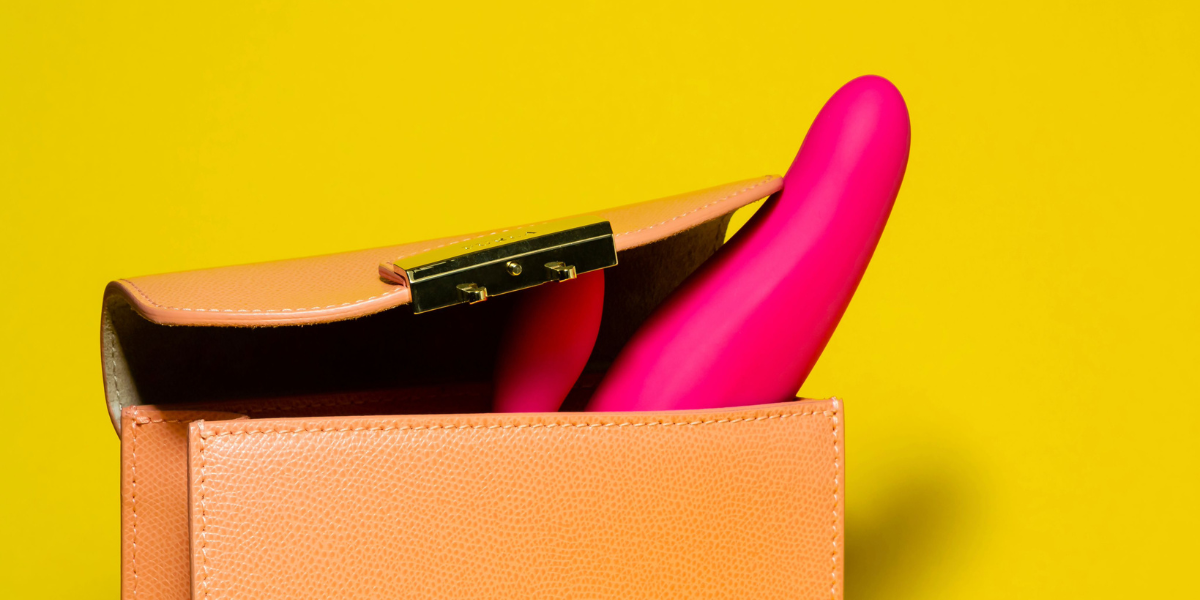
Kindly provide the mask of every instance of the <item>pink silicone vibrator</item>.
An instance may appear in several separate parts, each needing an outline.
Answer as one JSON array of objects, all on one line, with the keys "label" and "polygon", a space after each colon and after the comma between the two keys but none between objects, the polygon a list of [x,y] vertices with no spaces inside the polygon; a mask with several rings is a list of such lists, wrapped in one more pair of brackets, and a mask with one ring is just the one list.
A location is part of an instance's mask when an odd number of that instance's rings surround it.
[{"label": "pink silicone vibrator", "polygon": [[837,91],[818,114],[785,178],[781,194],[770,199],[737,234],[661,305],[622,350],[588,405],[590,411],[702,409],[780,401],[794,397],[828,341],[855,290],[879,240],[902,181],[909,153],[910,127],[906,106],[898,90],[886,78],[867,76],[853,80]]},{"label": "pink silicone vibrator", "polygon": [[495,390],[493,412],[548,412],[557,411],[584,368],[597,338],[603,309],[604,289],[604,275],[602,269],[579,275],[576,279],[543,285],[521,292],[523,296],[514,311],[502,339],[494,377]]}]

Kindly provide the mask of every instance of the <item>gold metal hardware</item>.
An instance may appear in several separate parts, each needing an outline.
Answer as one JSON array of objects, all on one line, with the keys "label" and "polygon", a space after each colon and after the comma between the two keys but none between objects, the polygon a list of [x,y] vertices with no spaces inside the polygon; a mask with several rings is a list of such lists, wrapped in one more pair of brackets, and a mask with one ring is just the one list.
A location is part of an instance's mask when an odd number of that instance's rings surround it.
[{"label": "gold metal hardware", "polygon": [[388,281],[409,286],[414,312],[419,313],[457,304],[479,302],[491,297],[554,281],[565,281],[587,272],[617,265],[617,259],[611,224],[597,217],[583,216],[506,230],[455,243],[380,265],[381,276]]},{"label": "gold metal hardware", "polygon": [[459,291],[459,296],[467,302],[472,304],[484,301],[488,299],[489,295],[486,287],[481,287],[474,283],[468,283],[456,286]]},{"label": "gold metal hardware", "polygon": [[577,278],[577,271],[574,265],[568,265],[560,261],[546,263],[544,266],[551,280],[556,281],[563,281]]}]

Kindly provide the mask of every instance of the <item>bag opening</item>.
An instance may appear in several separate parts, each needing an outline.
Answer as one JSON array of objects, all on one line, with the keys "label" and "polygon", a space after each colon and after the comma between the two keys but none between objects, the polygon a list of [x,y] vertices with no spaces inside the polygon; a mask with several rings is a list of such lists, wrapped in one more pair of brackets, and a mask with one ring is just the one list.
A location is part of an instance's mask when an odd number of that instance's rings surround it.
[{"label": "bag opening", "polygon": [[[293,326],[238,327],[162,325],[144,318],[121,294],[106,297],[103,323],[105,371],[111,410],[116,417],[124,406],[146,404],[163,407],[240,412],[262,417],[459,413],[490,412],[491,378],[502,333],[521,291],[473,305],[461,305],[417,315],[403,305],[365,316],[327,323]],[[650,313],[723,244],[732,210],[677,234],[619,252],[619,264],[606,270],[605,301],[599,336],[585,371],[561,410],[582,410],[605,369]]]}]

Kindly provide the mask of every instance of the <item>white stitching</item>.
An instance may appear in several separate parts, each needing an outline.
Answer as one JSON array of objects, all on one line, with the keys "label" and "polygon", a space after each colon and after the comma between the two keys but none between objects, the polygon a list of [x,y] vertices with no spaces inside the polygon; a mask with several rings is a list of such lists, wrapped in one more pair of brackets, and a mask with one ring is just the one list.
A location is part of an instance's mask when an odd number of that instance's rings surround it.
[{"label": "white stitching", "polygon": [[329,428],[311,429],[306,428],[286,429],[270,429],[214,432],[202,431],[200,436],[206,438],[234,435],[317,433],[346,432],[443,430],[473,430],[557,428],[595,428],[669,426],[695,426],[715,424],[730,424],[742,422],[753,422],[798,416],[821,415],[830,416],[837,413],[833,411],[786,413],[743,418],[680,422],[666,421],[632,422],[583,422],[543,423],[508,425],[481,425],[477,424],[449,425],[438,424],[432,425]]},{"label": "white stitching", "polygon": [[408,291],[404,286],[367,298],[345,303],[328,305],[324,307],[318,306],[306,308],[284,309],[219,309],[215,308],[207,309],[185,308],[163,305],[154,301],[131,280],[122,279],[121,281],[131,286],[139,295],[156,308],[193,312],[244,312],[265,313],[288,312],[303,312],[323,310],[356,304],[378,299],[402,291]]},{"label": "white stitching", "polygon": [[833,599],[837,600],[837,564],[838,554],[837,543],[839,538],[837,524],[838,514],[837,510],[839,478],[839,460],[838,429],[839,423],[837,409],[839,401],[834,397],[834,409],[830,415],[833,431],[833,507],[832,514],[833,518],[832,525],[833,534],[832,545],[832,567],[831,576],[832,580],[831,595]]},{"label": "white stitching", "polygon": [[139,426],[155,423],[186,423],[190,421],[165,419],[157,419],[141,416],[135,408],[132,412],[130,425],[132,429],[129,433],[131,437],[131,463],[130,467],[131,483],[132,540],[131,559],[131,571],[133,580],[132,589],[132,596],[136,599],[138,592],[138,584],[140,580],[137,571],[137,550],[138,530],[137,493],[137,446]]},{"label": "white stitching", "polygon": [[[206,544],[207,540],[206,485],[206,459],[207,439],[226,435],[278,433],[317,433],[342,432],[420,430],[431,430],[528,429],[540,427],[583,427],[664,426],[694,426],[743,422],[754,422],[772,419],[780,419],[797,416],[809,416],[822,415],[831,418],[835,434],[834,445],[834,524],[836,541],[836,519],[838,451],[836,434],[837,428],[838,402],[834,398],[833,411],[786,413],[748,418],[679,422],[654,421],[650,422],[560,423],[521,425],[486,426],[482,425],[448,425],[357,428],[326,429],[266,430],[210,433],[203,432],[203,423],[200,438],[200,491],[201,529],[199,533],[203,597],[208,598],[209,567],[207,563]],[[835,550],[833,576],[836,580],[836,554]],[[836,599],[836,584],[832,590]]]},{"label": "white stitching", "polygon": [[138,520],[136,490],[137,481],[136,470],[137,456],[136,449],[137,443],[138,421],[135,417],[131,422],[131,468],[131,500],[132,522],[131,558],[132,586],[132,596],[136,599],[138,590],[137,557]]},{"label": "white stitching", "polygon": [[115,326],[106,306],[103,312],[104,326],[104,330],[109,348],[109,369],[113,385],[115,399],[119,408],[125,408],[121,397],[120,378],[117,372],[116,345],[116,341]]},{"label": "white stitching", "polygon": [[[381,298],[408,289],[402,287],[363,299],[320,307],[272,309],[224,309],[212,308],[208,309],[168,306],[157,303],[134,283],[126,278],[121,281],[130,285],[139,295],[156,308],[180,311],[197,312],[260,312],[265,313],[288,312],[306,312],[324,310],[357,304]],[[614,234],[614,238],[639,232],[657,227],[726,201],[738,195],[754,189],[778,178],[774,176],[769,176],[755,184],[674,217],[646,227]],[[493,232],[446,243],[397,257],[390,262],[446,246],[508,231],[517,230],[542,224],[543,222]]]},{"label": "white stitching", "polygon": [[203,576],[201,583],[203,590],[203,597],[207,599],[209,590],[208,585],[208,579],[209,571],[207,563],[207,555],[206,551],[207,541],[206,486],[206,460],[205,455],[206,445],[205,438],[201,437],[200,444],[200,499],[201,517],[202,525],[199,533],[200,545],[199,552],[201,556],[201,565]]}]

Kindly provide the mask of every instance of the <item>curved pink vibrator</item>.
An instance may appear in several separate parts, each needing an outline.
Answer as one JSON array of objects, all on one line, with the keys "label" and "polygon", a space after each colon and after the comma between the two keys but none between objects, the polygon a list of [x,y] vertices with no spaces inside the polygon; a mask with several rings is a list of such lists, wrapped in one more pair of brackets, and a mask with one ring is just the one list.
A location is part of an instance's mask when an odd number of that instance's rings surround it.
[{"label": "curved pink vibrator", "polygon": [[604,275],[602,269],[579,275],[576,279],[543,285],[521,292],[523,296],[512,314],[502,339],[494,376],[495,391],[493,407],[494,412],[556,412],[582,372],[593,349],[599,331],[604,301]]},{"label": "curved pink vibrator", "polygon": [[781,401],[794,397],[831,336],[863,274],[885,226],[905,172],[911,142],[907,108],[898,90],[886,78],[867,76],[852,80],[835,93],[817,116],[787,174],[780,195],[769,200],[738,233],[660,306],[622,350],[589,404],[588,411],[703,409]]}]

